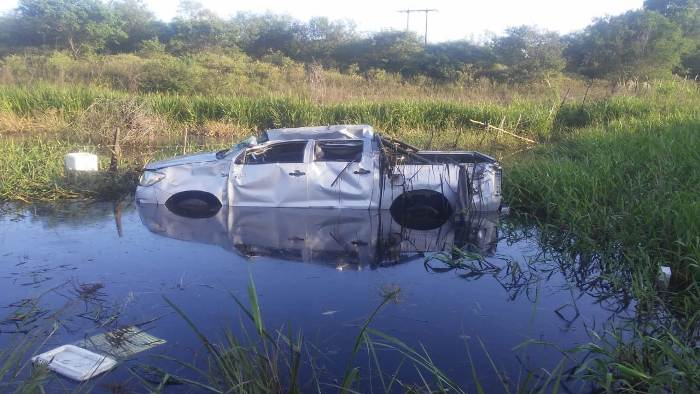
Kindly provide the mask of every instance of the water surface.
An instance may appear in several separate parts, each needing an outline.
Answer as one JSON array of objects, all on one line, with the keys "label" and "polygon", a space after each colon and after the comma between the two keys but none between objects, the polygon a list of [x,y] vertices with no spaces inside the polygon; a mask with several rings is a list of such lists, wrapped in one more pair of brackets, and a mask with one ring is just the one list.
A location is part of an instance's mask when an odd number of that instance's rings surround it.
[{"label": "water surface", "polygon": [[[180,307],[208,337],[220,338],[227,329],[238,333],[246,320],[230,294],[247,301],[247,286],[253,277],[267,327],[302,331],[328,383],[341,376],[360,325],[389,292],[400,290],[397,300],[390,302],[373,321],[371,326],[418,349],[424,345],[435,363],[471,392],[473,385],[467,354],[468,346],[484,387],[502,387],[486,355],[514,382],[528,371],[552,370],[563,358],[562,353],[550,345],[517,346],[535,341],[550,343],[564,349],[591,341],[587,331],[626,317],[627,301],[606,294],[599,282],[589,280],[596,272],[543,250],[533,230],[516,226],[498,215],[477,216],[462,224],[447,223],[434,229],[411,229],[396,222],[388,212],[300,209],[222,209],[216,216],[205,218],[182,217],[158,206],[136,207],[132,202],[83,204],[79,203],[6,209],[0,220],[0,321],[0,347],[8,346],[28,329],[54,332],[41,351],[125,326],[136,325],[167,343],[132,357],[110,373],[94,379],[97,391],[106,391],[109,384],[126,382],[127,386],[139,387],[127,368],[144,363],[171,369],[175,367],[154,355],[162,354],[195,363],[203,361],[203,349],[192,331],[164,300],[164,296]],[[401,361],[398,354],[384,351],[381,356],[390,371]],[[465,266],[455,269],[440,261],[449,258],[461,259]],[[403,368],[401,377],[417,381],[413,368]],[[56,379],[55,388],[72,388],[68,380]],[[581,391],[580,382],[564,382],[571,391]],[[367,389],[378,382],[363,381]],[[23,312],[21,322],[15,317],[18,310]],[[174,392],[193,388],[171,387]]]}]

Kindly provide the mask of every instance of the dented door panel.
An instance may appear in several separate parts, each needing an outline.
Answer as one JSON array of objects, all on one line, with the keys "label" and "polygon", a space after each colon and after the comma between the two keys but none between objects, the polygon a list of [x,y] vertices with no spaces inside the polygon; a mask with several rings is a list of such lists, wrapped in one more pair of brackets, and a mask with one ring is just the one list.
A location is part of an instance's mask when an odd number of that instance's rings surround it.
[{"label": "dented door panel", "polygon": [[[319,207],[367,209],[371,207],[373,189],[375,185],[374,172],[374,164],[372,158],[371,145],[369,141],[355,140],[357,141],[316,141],[312,153],[312,160],[309,166],[308,188],[309,196],[309,206]],[[340,154],[335,153],[332,158],[324,157],[324,148],[338,146],[343,150]]]},{"label": "dented door panel", "polygon": [[[308,172],[308,149],[309,143],[305,141],[293,141],[252,148],[243,153],[243,157],[236,158],[232,166],[229,182],[229,206],[289,207],[309,207],[307,186]],[[302,148],[298,162],[283,162],[297,159],[285,156],[284,147]],[[274,149],[280,150],[280,157],[272,155],[266,159],[261,157]]]}]

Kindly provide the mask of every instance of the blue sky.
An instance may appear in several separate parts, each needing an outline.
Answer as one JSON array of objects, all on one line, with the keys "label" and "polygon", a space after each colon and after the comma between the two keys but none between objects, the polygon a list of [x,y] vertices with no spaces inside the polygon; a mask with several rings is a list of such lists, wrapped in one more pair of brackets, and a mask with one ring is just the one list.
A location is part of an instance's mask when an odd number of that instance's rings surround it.
[{"label": "blue sky", "polygon": [[[396,11],[402,9],[433,8],[439,11],[430,14],[428,36],[431,42],[465,38],[478,39],[485,37],[488,32],[500,34],[506,27],[527,24],[563,33],[567,33],[585,27],[596,17],[619,14],[629,10],[641,8],[643,0],[460,0],[453,1],[443,0],[347,0],[343,1],[319,0],[276,1],[272,0],[201,0],[201,4],[225,18],[240,11],[260,13],[268,11],[287,14],[299,19],[306,20],[314,16],[324,16],[334,19],[349,19],[355,21],[359,31],[376,31],[384,29],[405,29],[406,16]],[[176,15],[178,2],[171,0],[144,0],[160,19],[168,20]],[[423,35],[424,21],[423,14],[411,14],[410,28]],[[16,6],[17,0],[0,0],[0,11],[10,10]]]}]

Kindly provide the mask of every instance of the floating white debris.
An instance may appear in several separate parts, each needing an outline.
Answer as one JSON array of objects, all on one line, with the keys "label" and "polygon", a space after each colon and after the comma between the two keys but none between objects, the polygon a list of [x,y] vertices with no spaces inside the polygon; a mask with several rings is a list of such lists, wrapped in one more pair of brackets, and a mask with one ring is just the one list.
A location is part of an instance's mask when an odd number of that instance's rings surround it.
[{"label": "floating white debris", "polygon": [[86,172],[93,172],[98,171],[98,156],[90,153],[82,152],[75,152],[73,153],[69,153],[64,156],[64,161],[65,167],[67,171]]},{"label": "floating white debris", "polygon": [[323,316],[327,316],[332,315],[338,312],[339,311],[333,310],[328,310],[330,311],[326,311],[322,313]]},{"label": "floating white debris", "polygon": [[64,345],[32,358],[32,362],[36,364],[46,365],[48,369],[71,379],[79,381],[84,381],[112,369],[118,363],[114,359],[81,348],[73,345]]},{"label": "floating white debris", "polygon": [[657,283],[659,287],[666,288],[669,286],[672,273],[671,268],[667,266],[660,266],[659,272],[657,278]]},{"label": "floating white debris", "polygon": [[133,355],[166,343],[166,341],[151,335],[133,326],[129,326],[110,332],[96,335],[80,341],[75,344],[81,347],[109,355],[118,359],[125,359]]}]

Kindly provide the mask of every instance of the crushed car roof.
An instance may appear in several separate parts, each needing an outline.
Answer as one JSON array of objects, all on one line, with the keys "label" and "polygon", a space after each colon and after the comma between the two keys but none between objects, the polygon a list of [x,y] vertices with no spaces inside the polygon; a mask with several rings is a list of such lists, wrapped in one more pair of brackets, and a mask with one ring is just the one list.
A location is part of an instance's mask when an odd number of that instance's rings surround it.
[{"label": "crushed car roof", "polygon": [[328,126],[319,126],[292,128],[269,129],[265,131],[265,135],[268,141],[303,140],[316,139],[371,139],[375,133],[370,125],[330,125]]}]

